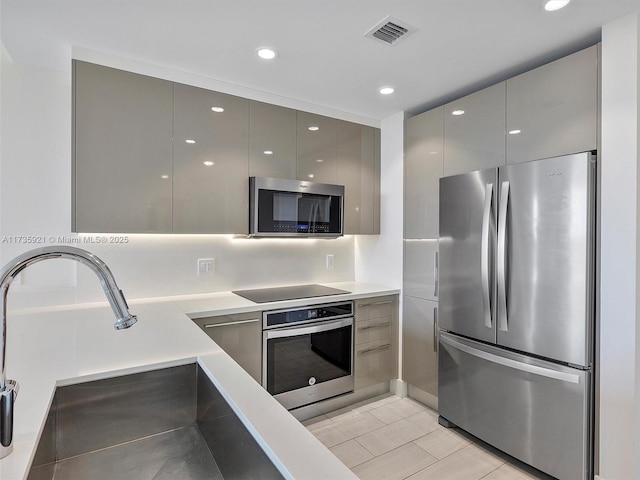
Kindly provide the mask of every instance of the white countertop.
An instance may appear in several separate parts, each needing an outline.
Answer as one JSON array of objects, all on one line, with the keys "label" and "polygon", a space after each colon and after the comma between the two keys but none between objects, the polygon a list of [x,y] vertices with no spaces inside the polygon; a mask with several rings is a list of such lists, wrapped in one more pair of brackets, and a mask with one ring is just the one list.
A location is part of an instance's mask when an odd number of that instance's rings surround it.
[{"label": "white countertop", "polygon": [[347,282],[326,285],[352,292],[352,294],[259,304],[250,301],[229,292],[210,294],[135,300],[130,302],[131,312],[138,316],[139,322],[129,330],[115,331],[113,314],[106,304],[86,304],[63,307],[25,309],[8,312],[6,377],[18,381],[20,389],[15,407],[14,430],[14,452],[0,461],[0,478],[4,480],[25,479],[56,386],[103,378],[197,361],[274,462],[288,478],[325,480],[356,478],[346,467],[203,332],[189,319],[216,315],[275,309],[400,293],[397,289]]}]

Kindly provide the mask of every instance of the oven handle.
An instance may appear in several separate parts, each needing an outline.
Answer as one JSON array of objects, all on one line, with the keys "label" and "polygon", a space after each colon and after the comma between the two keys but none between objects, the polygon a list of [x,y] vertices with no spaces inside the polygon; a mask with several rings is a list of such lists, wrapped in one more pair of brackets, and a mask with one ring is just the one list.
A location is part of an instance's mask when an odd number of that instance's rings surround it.
[{"label": "oven handle", "polygon": [[282,338],[323,332],[333,330],[335,329],[353,325],[353,317],[349,317],[333,321],[329,321],[321,322],[316,324],[299,327],[282,328],[269,330],[263,332],[267,339]]}]

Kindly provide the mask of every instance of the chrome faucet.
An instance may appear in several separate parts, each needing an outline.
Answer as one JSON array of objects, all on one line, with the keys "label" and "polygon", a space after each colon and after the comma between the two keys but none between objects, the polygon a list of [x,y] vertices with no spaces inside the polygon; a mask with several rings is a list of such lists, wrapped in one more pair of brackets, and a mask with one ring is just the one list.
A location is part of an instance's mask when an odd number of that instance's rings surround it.
[{"label": "chrome faucet", "polygon": [[128,306],[122,292],[118,287],[111,272],[105,263],[95,255],[79,248],[67,246],[52,246],[31,250],[17,257],[5,265],[0,272],[0,309],[2,313],[2,321],[0,328],[0,459],[10,454],[12,450],[13,428],[13,408],[18,390],[18,385],[16,381],[6,379],[5,366],[6,362],[7,328],[7,296],[10,285],[20,272],[30,265],[46,259],[59,258],[66,258],[75,260],[91,268],[97,275],[113,311],[116,317],[116,321],[114,325],[117,330],[128,328],[137,322],[137,317],[129,312]]}]

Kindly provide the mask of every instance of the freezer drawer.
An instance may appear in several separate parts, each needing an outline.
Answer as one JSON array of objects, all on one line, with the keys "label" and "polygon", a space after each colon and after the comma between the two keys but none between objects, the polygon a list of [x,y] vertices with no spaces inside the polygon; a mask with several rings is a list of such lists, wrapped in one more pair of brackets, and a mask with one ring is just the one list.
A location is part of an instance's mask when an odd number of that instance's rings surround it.
[{"label": "freezer drawer", "polygon": [[591,372],[570,368],[517,354],[441,332],[439,354],[439,412],[442,417],[490,444],[546,473],[563,480],[592,478],[591,406],[592,402],[590,393]]}]

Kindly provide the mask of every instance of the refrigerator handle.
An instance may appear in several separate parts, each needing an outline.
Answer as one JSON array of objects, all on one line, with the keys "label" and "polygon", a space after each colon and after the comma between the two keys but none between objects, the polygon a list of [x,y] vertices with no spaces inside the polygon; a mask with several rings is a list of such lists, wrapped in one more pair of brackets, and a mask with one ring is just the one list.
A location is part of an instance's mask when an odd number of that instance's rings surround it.
[{"label": "refrigerator handle", "polygon": [[440,336],[440,342],[468,354],[492,363],[498,364],[512,369],[569,383],[580,384],[580,376],[576,374],[561,371],[523,362],[506,357],[497,355],[465,344],[445,334]]},{"label": "refrigerator handle", "polygon": [[498,229],[497,264],[498,286],[498,328],[502,331],[508,331],[507,299],[506,295],[507,273],[507,217],[509,197],[509,189],[510,185],[508,181],[503,181],[501,187],[500,201],[499,208]]},{"label": "refrigerator handle", "polygon": [[492,321],[491,303],[490,296],[490,274],[489,270],[490,260],[490,244],[491,234],[490,230],[491,226],[491,210],[493,195],[493,184],[488,182],[485,186],[485,194],[482,224],[481,247],[481,276],[484,311],[484,323],[486,327],[493,328]]}]

